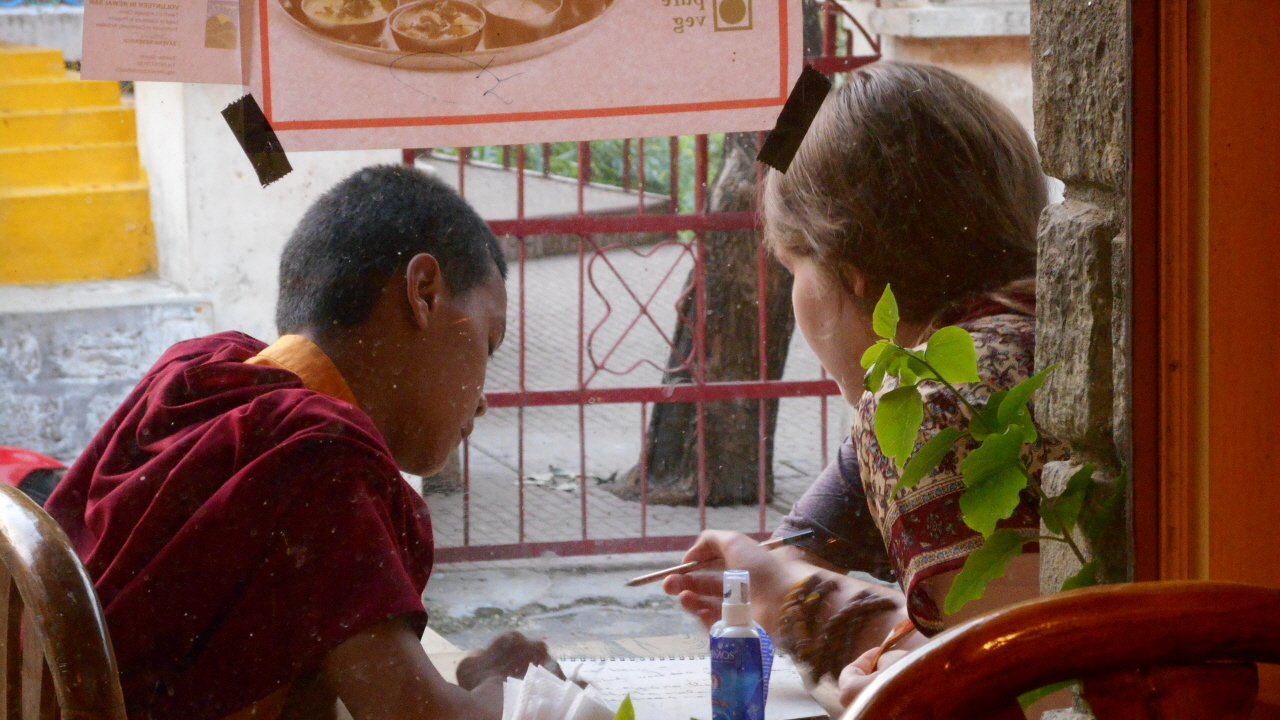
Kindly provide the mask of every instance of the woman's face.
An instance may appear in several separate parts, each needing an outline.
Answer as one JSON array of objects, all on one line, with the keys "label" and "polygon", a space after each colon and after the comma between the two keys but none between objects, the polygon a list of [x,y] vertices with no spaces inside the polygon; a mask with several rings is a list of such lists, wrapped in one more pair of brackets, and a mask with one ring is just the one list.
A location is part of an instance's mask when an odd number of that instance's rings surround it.
[{"label": "woman's face", "polygon": [[[862,303],[838,281],[820,267],[813,257],[799,254],[782,248],[777,254],[780,261],[794,276],[792,299],[796,320],[803,336],[828,373],[837,382],[846,401],[851,404],[861,397],[863,372],[860,363],[862,354],[878,339],[873,330],[871,315],[863,307]],[[851,283],[856,291],[863,287],[863,278],[854,276]]]}]

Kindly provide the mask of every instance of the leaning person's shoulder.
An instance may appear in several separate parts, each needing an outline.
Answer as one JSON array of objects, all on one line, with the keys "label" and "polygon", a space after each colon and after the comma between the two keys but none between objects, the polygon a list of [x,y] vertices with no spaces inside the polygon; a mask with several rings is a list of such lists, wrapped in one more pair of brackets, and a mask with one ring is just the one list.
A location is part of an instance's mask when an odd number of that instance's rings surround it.
[{"label": "leaning person's shoulder", "polygon": [[1036,334],[1035,318],[1027,315],[1010,313],[980,318],[960,325],[973,336],[979,373],[985,383],[997,389],[1006,389],[1034,374]]}]

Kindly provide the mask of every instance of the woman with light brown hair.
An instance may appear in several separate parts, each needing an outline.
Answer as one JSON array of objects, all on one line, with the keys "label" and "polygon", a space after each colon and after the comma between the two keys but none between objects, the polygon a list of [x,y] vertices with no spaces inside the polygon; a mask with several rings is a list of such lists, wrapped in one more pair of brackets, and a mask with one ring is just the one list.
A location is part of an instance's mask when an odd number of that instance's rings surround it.
[{"label": "woman with light brown hair", "polygon": [[[899,472],[876,444],[872,423],[879,396],[896,386],[891,381],[878,393],[863,392],[861,356],[876,340],[871,311],[887,285],[892,286],[899,308],[898,343],[920,345],[938,326],[959,325],[974,337],[981,381],[957,387],[974,406],[1034,373],[1036,226],[1047,195],[1034,144],[1010,112],[982,90],[940,67],[880,62],[857,71],[824,104],[787,173],[769,172],[764,191],[765,242],[794,276],[793,305],[802,334],[855,412],[850,438],[777,529],[781,535],[812,529],[815,535],[797,546],[769,555],[744,535],[708,531],[686,555],[687,561],[723,557],[727,567],[752,571],[755,618],[817,679],[839,676],[842,702],[847,704],[869,680],[874,651],[895,627],[919,629],[878,662],[881,669],[932,634],[984,611],[1039,595],[1036,545],[989,586],[986,597],[949,616],[941,611],[945,595],[968,554],[981,545],[981,536],[963,523],[957,501],[965,488],[957,466],[974,445],[963,442],[913,489],[891,496]],[[708,625],[718,619],[720,584],[713,574],[668,577],[664,588]],[[920,382],[926,412],[919,443],[961,420],[969,412],[933,382]],[[1035,496],[1027,489],[1017,512],[999,525],[1033,536],[1040,530]],[[1045,461],[1064,456],[1064,447],[1044,436],[1023,457],[1036,480]],[[852,569],[899,581],[898,588],[847,577]]]}]

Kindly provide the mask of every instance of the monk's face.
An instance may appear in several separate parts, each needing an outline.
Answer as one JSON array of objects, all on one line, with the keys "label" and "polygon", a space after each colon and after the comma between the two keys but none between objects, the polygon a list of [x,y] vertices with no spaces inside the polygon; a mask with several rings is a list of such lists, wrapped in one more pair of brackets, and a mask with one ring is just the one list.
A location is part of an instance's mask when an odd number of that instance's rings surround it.
[{"label": "monk's face", "polygon": [[443,467],[449,455],[472,431],[475,418],[483,415],[486,409],[483,392],[487,362],[504,339],[506,327],[506,289],[495,265],[486,282],[458,295],[443,291],[437,295],[426,319],[417,321],[417,355],[404,358],[403,382],[397,389],[405,393],[398,403],[402,414],[391,448],[402,470],[421,475],[432,475]]}]

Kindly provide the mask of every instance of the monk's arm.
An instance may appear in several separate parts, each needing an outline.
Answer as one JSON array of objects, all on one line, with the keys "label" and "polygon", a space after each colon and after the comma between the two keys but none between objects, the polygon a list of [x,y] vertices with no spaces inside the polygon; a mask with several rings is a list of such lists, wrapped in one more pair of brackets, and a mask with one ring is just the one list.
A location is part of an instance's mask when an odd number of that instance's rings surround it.
[{"label": "monk's arm", "polygon": [[486,682],[470,692],[446,681],[431,663],[407,620],[399,618],[375,625],[348,639],[329,654],[322,663],[322,669],[329,685],[343,702],[355,720],[497,720],[502,714],[501,682]]}]

